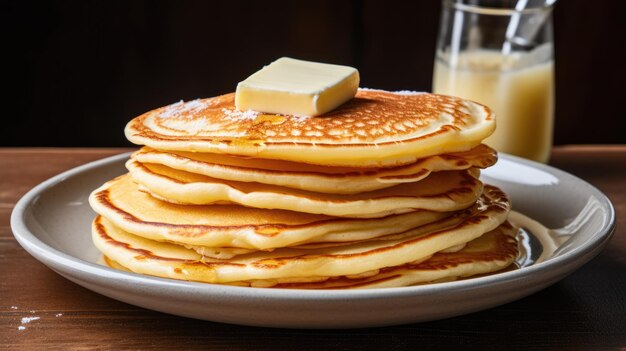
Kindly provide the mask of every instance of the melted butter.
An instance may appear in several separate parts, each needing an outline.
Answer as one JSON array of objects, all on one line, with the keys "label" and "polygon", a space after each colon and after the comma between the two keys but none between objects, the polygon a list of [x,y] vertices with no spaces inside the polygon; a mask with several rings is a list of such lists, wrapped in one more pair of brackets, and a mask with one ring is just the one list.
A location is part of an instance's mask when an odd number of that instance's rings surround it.
[{"label": "melted butter", "polygon": [[272,125],[279,125],[285,122],[286,120],[286,116],[267,114],[263,114],[256,117],[253,123],[256,124],[261,124],[268,123]]},{"label": "melted butter", "polygon": [[280,233],[280,232],[278,229],[274,228],[259,228],[255,230],[257,231],[255,232],[261,235],[272,236],[274,236]]},{"label": "melted butter", "polygon": [[256,147],[264,145],[265,141],[265,140],[259,138],[247,139],[242,138],[240,139],[232,139],[228,140],[229,145],[233,147],[235,147],[239,146],[244,148],[251,147]]}]

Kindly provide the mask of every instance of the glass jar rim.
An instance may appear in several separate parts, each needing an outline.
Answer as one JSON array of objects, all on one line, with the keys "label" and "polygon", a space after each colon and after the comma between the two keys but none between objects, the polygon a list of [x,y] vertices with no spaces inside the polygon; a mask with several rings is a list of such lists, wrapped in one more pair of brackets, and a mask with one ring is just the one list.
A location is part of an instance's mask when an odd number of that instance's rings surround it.
[{"label": "glass jar rim", "polygon": [[517,10],[513,8],[506,8],[484,7],[479,5],[467,4],[462,3],[455,0],[443,0],[444,4],[449,7],[453,8],[456,10],[472,13],[479,14],[501,16],[510,16],[514,14],[532,14],[550,11],[554,6],[555,1],[549,2],[546,4],[538,6],[528,7],[521,10]]}]

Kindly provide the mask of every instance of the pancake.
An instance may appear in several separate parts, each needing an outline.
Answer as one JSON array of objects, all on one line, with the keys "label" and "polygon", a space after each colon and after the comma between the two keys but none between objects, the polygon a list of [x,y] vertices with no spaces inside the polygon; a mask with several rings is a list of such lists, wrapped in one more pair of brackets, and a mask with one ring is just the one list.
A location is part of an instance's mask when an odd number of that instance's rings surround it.
[{"label": "pancake", "polygon": [[382,218],[368,219],[335,218],[329,216],[281,210],[260,209],[235,205],[180,205],[159,200],[140,190],[127,174],[106,183],[91,194],[89,200],[91,207],[118,227],[133,234],[158,241],[168,241],[182,244],[218,248],[232,248],[264,250],[315,242],[340,242],[362,240],[398,233],[449,217],[454,213],[426,211],[413,211],[405,214],[393,215]]},{"label": "pancake", "polygon": [[265,184],[227,181],[173,169],[166,166],[154,164],[141,164],[130,159],[126,165],[133,179],[155,197],[175,203],[188,204],[234,203],[256,208],[281,209],[307,213],[314,213],[340,217],[365,218],[382,217],[390,215],[409,212],[419,209],[443,212],[454,211],[469,207],[475,202],[482,191],[482,183],[476,178],[478,174],[476,170],[438,172],[419,182],[402,184],[379,190],[350,195],[317,193]]},{"label": "pancake", "polygon": [[339,194],[352,194],[386,188],[402,183],[421,181],[433,172],[453,170],[464,170],[472,167],[485,168],[494,164],[497,159],[496,151],[482,144],[468,151],[431,156],[418,160],[414,163],[396,167],[384,168],[335,167],[314,165],[277,160],[261,159],[239,156],[208,153],[157,150],[145,147],[132,155],[132,159],[142,163],[154,163],[180,170],[225,180],[263,183],[316,192]]},{"label": "pancake", "polygon": [[[464,210],[451,213],[441,213],[444,217],[438,220],[395,233],[387,234],[376,233],[372,232],[354,233],[349,232],[337,234],[333,233],[305,242],[299,243],[291,248],[302,250],[326,248],[350,245],[361,242],[368,241],[398,240],[416,236],[428,234],[457,226],[470,218],[474,218],[484,213],[499,195],[499,191],[488,186],[479,200],[471,207]],[[236,256],[253,252],[258,250],[234,248],[228,247],[212,247],[184,244],[184,247],[194,250],[203,256],[218,258],[232,258]],[[445,249],[445,251],[453,252],[462,248],[464,244]],[[437,212],[425,212],[434,214]],[[181,242],[171,241],[180,244]],[[396,216],[389,216],[393,218]]]},{"label": "pancake", "polygon": [[418,159],[434,155],[466,151],[480,144],[495,128],[495,119],[491,110],[480,104],[454,97],[423,93],[396,93],[377,90],[359,89],[355,98],[325,115],[310,118],[285,115],[264,114],[253,111],[236,111],[234,103],[234,93],[206,99],[181,102],[148,112],[130,121],[125,128],[126,137],[133,143],[150,146],[155,149],[218,153],[332,166],[365,167],[390,166],[414,163]]},{"label": "pancake", "polygon": [[506,220],[510,206],[505,194],[495,188],[490,188],[494,199],[480,214],[470,217],[453,227],[425,234],[418,234],[394,240],[372,240],[344,246],[306,250],[290,248],[282,248],[269,252],[257,252],[226,260],[220,260],[203,257],[193,250],[187,249],[179,245],[154,241],[130,234],[115,226],[100,215],[94,221],[92,235],[93,242],[104,255],[134,272],[178,279],[216,283],[227,283],[253,280],[284,279],[288,278],[293,282],[297,277],[309,282],[308,277],[322,277],[358,275],[387,267],[392,267],[423,260],[438,252],[464,244],[479,237],[485,233],[494,230]]},{"label": "pancake", "polygon": [[398,266],[383,268],[363,277],[348,277],[344,276],[328,278],[309,283],[289,282],[278,280],[263,280],[240,282],[248,286],[259,287],[302,289],[354,289],[399,287],[461,279],[477,275],[492,273],[503,269],[511,265],[518,255],[519,251],[517,241],[515,237],[517,230],[506,221],[497,228],[467,243],[461,250],[452,252],[440,252],[436,253],[425,261],[410,263]]},{"label": "pancake", "polygon": [[[340,276],[336,277],[309,277],[310,282],[289,282],[290,279],[256,280],[230,283],[234,285],[258,287],[297,289],[353,289],[398,287],[455,280],[488,273],[496,272],[510,266],[518,255],[518,245],[515,237],[516,229],[506,222],[497,228],[469,242],[460,251],[445,253],[440,251],[422,262],[411,263],[393,267],[388,267],[355,277]],[[119,270],[131,271],[125,267],[105,256],[106,265]]]},{"label": "pancake", "polygon": [[[482,215],[489,215],[484,212],[490,209],[494,202],[502,201],[501,190],[491,186],[486,186],[483,193],[473,206],[464,210],[451,213],[440,213],[443,217],[437,220],[405,230],[395,233],[385,234],[381,231],[363,232],[357,232],[331,233],[326,235],[293,245],[292,248],[305,250],[343,246],[365,241],[384,240],[397,240],[435,232],[454,227],[467,220]],[[172,239],[171,242],[177,243],[194,250],[203,256],[218,258],[232,258],[236,256],[256,251],[252,249],[248,250],[244,250],[239,248],[223,247],[211,247],[187,244]],[[461,248],[463,245],[451,247],[445,250],[452,252]],[[396,215],[399,217],[408,216],[412,214],[405,214],[403,215]],[[386,220],[393,219],[397,216],[391,216]],[[426,212],[434,215],[437,212]],[[378,219],[369,219],[373,221],[378,221]],[[387,231],[391,231],[389,227]]]}]

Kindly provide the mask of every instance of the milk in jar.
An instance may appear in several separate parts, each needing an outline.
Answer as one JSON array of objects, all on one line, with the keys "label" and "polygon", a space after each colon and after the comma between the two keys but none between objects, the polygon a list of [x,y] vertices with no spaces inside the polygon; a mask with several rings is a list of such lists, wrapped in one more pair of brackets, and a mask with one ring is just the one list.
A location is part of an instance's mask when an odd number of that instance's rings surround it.
[{"label": "milk in jar", "polygon": [[492,136],[485,140],[486,144],[500,151],[546,163],[549,158],[552,141],[554,101],[554,66],[550,47],[545,47],[529,52],[512,53],[505,55],[495,50],[477,50],[461,52],[454,55],[438,54],[435,61],[433,81],[433,92],[441,94],[452,95],[475,101],[486,105],[494,111],[496,116],[496,130]]}]

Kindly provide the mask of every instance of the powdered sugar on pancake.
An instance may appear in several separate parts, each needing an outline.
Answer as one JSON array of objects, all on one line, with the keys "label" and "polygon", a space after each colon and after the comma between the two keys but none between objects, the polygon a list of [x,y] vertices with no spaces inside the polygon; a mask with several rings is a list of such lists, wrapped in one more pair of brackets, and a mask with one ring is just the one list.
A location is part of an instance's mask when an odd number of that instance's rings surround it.
[{"label": "powdered sugar on pancake", "polygon": [[223,113],[225,118],[231,120],[236,121],[255,120],[261,113],[257,111],[251,110],[242,111],[234,109],[222,108]]},{"label": "powdered sugar on pancake", "polygon": [[415,95],[424,94],[424,92],[414,91],[409,90],[391,91],[384,90],[380,89],[376,89],[364,87],[362,87],[358,90],[365,91],[371,91],[375,92],[378,91],[380,92],[391,93],[399,95]]},{"label": "powdered sugar on pancake", "polygon": [[190,114],[205,109],[210,106],[205,100],[195,99],[196,100],[189,101],[185,103],[183,100],[181,100],[173,104],[166,106],[158,115],[159,118],[166,119],[178,117],[183,115]]}]

